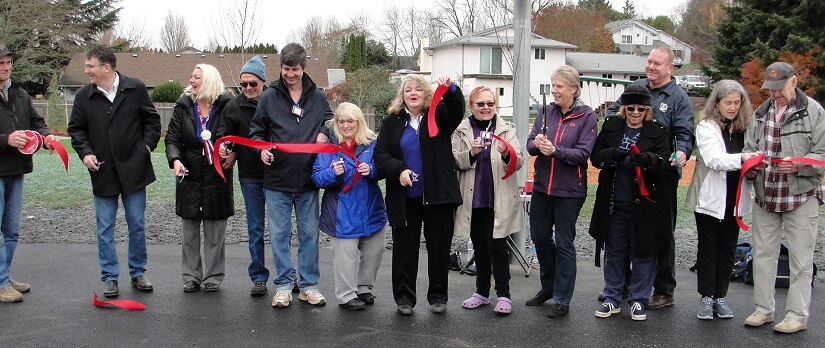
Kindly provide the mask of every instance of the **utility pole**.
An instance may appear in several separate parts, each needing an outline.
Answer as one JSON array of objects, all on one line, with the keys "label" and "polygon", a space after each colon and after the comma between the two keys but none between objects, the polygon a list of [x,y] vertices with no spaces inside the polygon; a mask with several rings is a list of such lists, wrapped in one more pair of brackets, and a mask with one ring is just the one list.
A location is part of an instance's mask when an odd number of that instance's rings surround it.
[{"label": "utility pole", "polygon": [[[514,23],[515,36],[514,41],[514,76],[513,81],[514,85],[513,102],[513,119],[516,130],[516,135],[526,156],[526,143],[528,134],[530,87],[530,58],[532,38],[531,21],[531,0],[515,0]],[[516,245],[523,254],[524,250],[526,231],[513,234]],[[517,173],[518,182],[523,185],[527,177],[528,161],[525,159],[525,163]]]}]

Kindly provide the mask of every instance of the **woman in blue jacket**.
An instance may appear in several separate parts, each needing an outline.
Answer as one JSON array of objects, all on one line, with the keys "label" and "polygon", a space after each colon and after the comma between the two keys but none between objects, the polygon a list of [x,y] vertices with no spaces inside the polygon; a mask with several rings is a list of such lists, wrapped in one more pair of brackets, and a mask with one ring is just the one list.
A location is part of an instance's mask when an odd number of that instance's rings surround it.
[{"label": "woman in blue jacket", "polygon": [[[324,189],[319,222],[319,229],[331,237],[334,255],[335,295],[341,308],[353,310],[364,309],[366,304],[373,304],[375,299],[372,291],[385,247],[386,210],[378,183],[379,176],[373,161],[375,133],[368,128],[361,109],[352,103],[342,103],[337,108],[333,119],[327,122],[327,127],[331,129],[330,142],[341,145],[342,150],[334,154],[319,154],[314,162],[312,180],[319,187]],[[361,176],[353,183],[355,175]],[[358,157],[357,161],[350,156]]]}]

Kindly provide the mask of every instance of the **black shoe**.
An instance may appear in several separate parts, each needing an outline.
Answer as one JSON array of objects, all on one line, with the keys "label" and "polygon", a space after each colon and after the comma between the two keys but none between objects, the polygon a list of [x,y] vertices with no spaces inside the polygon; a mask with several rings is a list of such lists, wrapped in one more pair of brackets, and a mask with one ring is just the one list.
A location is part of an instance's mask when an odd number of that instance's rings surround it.
[{"label": "black shoe", "polygon": [[255,281],[253,286],[250,292],[250,295],[254,297],[259,297],[265,295],[267,291],[266,282],[264,281]]},{"label": "black shoe", "polygon": [[405,304],[401,305],[397,305],[397,312],[402,315],[412,315],[414,312],[413,307],[409,305]]},{"label": "black shoe", "polygon": [[343,304],[339,304],[339,307],[350,310],[361,310],[365,309],[366,305],[363,301],[356,297]]},{"label": "black shoe", "polygon": [[564,316],[568,314],[569,310],[569,306],[567,306],[560,304],[552,304],[547,315],[547,316],[551,318],[559,318]]},{"label": "black shoe", "polygon": [[119,296],[119,292],[118,281],[116,280],[108,280],[104,282],[104,296],[107,297],[115,297]]},{"label": "black shoe", "polygon": [[298,285],[297,279],[294,280],[294,285],[292,291],[294,293],[300,293],[301,290],[300,289]]},{"label": "black shoe", "polygon": [[446,313],[447,307],[448,306],[444,303],[435,303],[431,305],[431,312],[435,314],[442,314]]},{"label": "black shoe", "polygon": [[357,297],[363,302],[368,305],[370,305],[374,304],[376,298],[373,294],[369,293],[361,293],[363,294],[358,294]]},{"label": "black shoe", "polygon": [[132,278],[131,281],[132,286],[136,288],[141,291],[144,291],[149,292],[153,291],[153,286],[148,280],[148,278],[144,275],[139,275],[139,276]]},{"label": "black shoe", "polygon": [[526,301],[526,305],[529,306],[540,306],[544,304],[548,300],[552,299],[552,295],[548,295],[541,292],[538,292],[534,297]]},{"label": "black shoe", "polygon": [[200,286],[199,284],[194,281],[188,281],[184,283],[183,291],[186,292],[194,292],[199,290]]},{"label": "black shoe", "polygon": [[211,283],[207,283],[205,284],[204,285],[204,292],[215,292],[219,290],[219,284]]}]

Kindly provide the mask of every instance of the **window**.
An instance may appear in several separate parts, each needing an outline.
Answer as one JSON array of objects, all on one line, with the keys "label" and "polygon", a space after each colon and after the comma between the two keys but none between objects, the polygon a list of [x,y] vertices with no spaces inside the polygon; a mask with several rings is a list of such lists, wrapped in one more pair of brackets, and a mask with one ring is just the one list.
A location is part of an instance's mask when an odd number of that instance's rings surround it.
[{"label": "window", "polygon": [[[602,78],[611,79],[612,79],[612,74],[602,74]],[[613,84],[611,83],[603,83],[602,86],[606,88],[613,87]]]},{"label": "window", "polygon": [[552,85],[550,84],[541,84],[540,83],[539,88],[540,86],[539,95],[550,95],[551,93]]},{"label": "window", "polygon": [[480,67],[479,72],[489,74],[502,74],[502,51],[500,47],[480,47]]},{"label": "window", "polygon": [[540,60],[545,60],[545,53],[546,55],[545,49],[541,48],[537,48],[536,50],[535,48],[535,59]]},{"label": "window", "polygon": [[498,92],[499,96],[504,96],[505,94],[505,89],[503,88],[496,88]]},{"label": "window", "polygon": [[646,34],[645,39],[645,45],[648,45],[648,40],[649,38]]},{"label": "window", "polygon": [[621,38],[621,43],[626,44],[631,44],[632,42],[632,36],[630,35],[622,35]]},{"label": "window", "polygon": [[633,75],[629,76],[629,78],[630,81],[635,81],[643,77],[641,76],[636,75]]},{"label": "window", "polygon": [[674,52],[674,56],[680,58],[684,58],[685,54],[684,55],[684,50],[673,50]]}]

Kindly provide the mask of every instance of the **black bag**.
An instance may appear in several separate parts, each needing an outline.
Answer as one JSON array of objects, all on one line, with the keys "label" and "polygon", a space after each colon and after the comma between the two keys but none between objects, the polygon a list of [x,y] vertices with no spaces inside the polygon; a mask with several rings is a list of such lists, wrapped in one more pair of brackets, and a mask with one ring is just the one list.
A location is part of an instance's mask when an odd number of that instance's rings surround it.
[{"label": "black bag", "polygon": [[734,263],[731,276],[731,280],[743,280],[750,279],[752,283],[752,274],[748,270],[747,266],[752,258],[750,243],[744,239],[739,239],[735,251]]},{"label": "black bag", "polygon": [[[784,241],[780,243],[780,252],[777,264],[777,274],[775,282],[775,287],[780,288],[788,288],[790,285],[789,252],[787,242]],[[746,284],[753,285],[753,269],[751,252],[748,252],[747,262],[745,274],[743,278]],[[817,267],[815,263],[813,264],[812,281],[811,285],[813,286],[815,277],[817,273]]]}]

